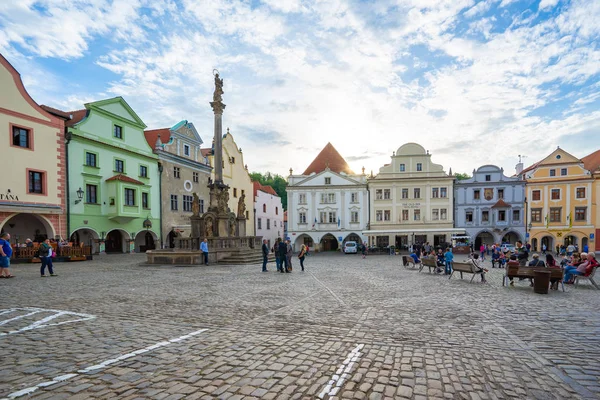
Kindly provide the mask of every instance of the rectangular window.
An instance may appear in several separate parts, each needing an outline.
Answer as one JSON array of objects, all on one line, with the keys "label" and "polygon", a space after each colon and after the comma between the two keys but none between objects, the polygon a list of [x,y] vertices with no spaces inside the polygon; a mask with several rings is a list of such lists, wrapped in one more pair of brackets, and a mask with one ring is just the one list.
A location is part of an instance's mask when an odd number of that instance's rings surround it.
[{"label": "rectangular window", "polygon": [[499,210],[498,213],[498,221],[506,221],[506,210]]},{"label": "rectangular window", "polygon": [[555,207],[557,208],[550,208],[550,222],[561,222],[561,210],[563,210],[559,207]]},{"label": "rectangular window", "polygon": [[415,221],[419,221],[420,219],[420,211],[419,209],[415,209],[414,212],[414,219]]},{"label": "rectangular window", "polygon": [[122,127],[117,125],[114,125],[113,134],[114,137],[120,139],[124,138],[123,137],[122,132]]},{"label": "rectangular window", "polygon": [[382,200],[383,198],[383,190],[381,189],[377,189],[376,192],[376,200]]},{"label": "rectangular window", "polygon": [[578,187],[577,189],[576,187],[576,198],[579,199],[585,199],[586,195],[586,188],[582,187]]},{"label": "rectangular window", "polygon": [[125,205],[128,206],[135,206],[135,190],[133,189],[127,189],[126,187],[125,192]]},{"label": "rectangular window", "polygon": [[299,204],[306,204],[306,194],[302,193],[300,194],[299,195]]},{"label": "rectangular window", "polygon": [[124,161],[117,159],[115,161],[115,172],[122,173],[124,172]]},{"label": "rectangular window", "polygon": [[439,188],[432,188],[432,198],[438,198],[439,196]]},{"label": "rectangular window", "polygon": [[422,163],[417,163],[416,166],[417,167],[416,170],[418,171],[422,171]]},{"label": "rectangular window", "polygon": [[561,176],[566,176],[567,174],[567,168],[561,168]]},{"label": "rectangular window", "polygon": [[560,200],[560,189],[551,189],[551,199],[554,200]]},{"label": "rectangular window", "polygon": [[405,164],[400,164],[399,169],[400,172],[405,172]]},{"label": "rectangular window", "polygon": [[480,190],[479,189],[475,189],[473,193],[473,197],[475,200],[479,200],[481,198],[480,194]]},{"label": "rectangular window", "polygon": [[149,209],[149,197],[148,193],[142,192],[142,207],[145,209]]},{"label": "rectangular window", "polygon": [[520,221],[520,210],[513,210],[512,217],[513,224]]},{"label": "rectangular window", "polygon": [[549,176],[552,177],[556,176],[556,170],[554,169],[550,169],[549,172]]},{"label": "rectangular window", "polygon": [[97,167],[97,158],[95,153],[86,152],[86,166],[95,167]]},{"label": "rectangular window", "polygon": [[402,210],[402,221],[408,221],[409,219],[409,210]]},{"label": "rectangular window", "polygon": [[352,211],[351,214],[351,223],[359,223],[359,213],[356,211]]},{"label": "rectangular window", "polygon": [[485,181],[487,182],[491,181],[491,175],[485,175]]},{"label": "rectangular window", "polygon": [[391,197],[390,189],[384,189],[384,199],[388,199],[388,201]]},{"label": "rectangular window", "polygon": [[140,169],[139,174],[140,172],[140,177],[147,178],[148,176],[148,170],[147,166],[140,165]]},{"label": "rectangular window", "polygon": [[237,188],[234,188],[233,191],[233,197],[235,198],[239,197],[237,195]]},{"label": "rectangular window", "polygon": [[587,208],[585,207],[576,207],[575,210],[575,221],[585,221],[587,213],[586,214]]},{"label": "rectangular window", "polygon": [[473,212],[471,211],[466,211],[465,216],[465,218],[466,222],[471,223],[473,222]]},{"label": "rectangular window", "polygon": [[199,202],[200,213],[203,214],[204,212],[204,200],[202,199],[200,199]]},{"label": "rectangular window", "polygon": [[257,229],[262,229],[262,220],[263,219],[259,218],[257,220]]},{"label": "rectangular window", "polygon": [[328,204],[332,204],[336,202],[336,198],[335,193],[328,193],[327,196],[327,202]]},{"label": "rectangular window", "polygon": [[171,206],[171,210],[173,211],[177,211],[178,209],[178,196],[176,195],[170,195]]},{"label": "rectangular window", "polygon": [[173,167],[173,174],[174,178],[175,178],[179,179],[180,177],[180,168],[178,167]]},{"label": "rectangular window", "polygon": [[414,188],[414,198],[416,199],[420,199],[421,197],[420,192],[420,188]]},{"label": "rectangular window", "polygon": [[331,184],[331,178],[329,177],[325,177],[325,184],[327,185]]},{"label": "rectangular window", "polygon": [[384,210],[384,221],[390,221],[391,219],[391,214],[390,210]]},{"label": "rectangular window", "polygon": [[439,209],[432,209],[432,220],[439,220]]},{"label": "rectangular window", "polygon": [[43,194],[45,190],[44,185],[44,173],[37,171],[31,171],[31,169],[28,173],[29,177],[29,193]]},{"label": "rectangular window", "polygon": [[31,130],[15,126],[12,126],[12,132],[13,136],[12,141],[13,146],[25,148],[31,148]]},{"label": "rectangular window", "polygon": [[489,211],[485,210],[487,211],[482,211],[482,222],[489,222]]},{"label": "rectangular window", "polygon": [[192,211],[193,197],[194,196],[184,195],[182,197],[182,207],[184,212],[190,212]]},{"label": "rectangular window", "polygon": [[190,156],[190,146],[188,145],[184,145],[184,155],[186,156]]},{"label": "rectangular window", "polygon": [[97,204],[97,185],[94,185],[86,184],[86,203]]},{"label": "rectangular window", "polygon": [[542,222],[542,210],[541,208],[537,208],[535,209],[531,209],[531,222],[535,222],[537,223]]},{"label": "rectangular window", "polygon": [[441,189],[440,187],[440,197],[443,198],[447,198],[447,189],[446,187],[442,187]]},{"label": "rectangular window", "polygon": [[322,211],[319,214],[319,223],[323,224],[327,223],[327,213]]},{"label": "rectangular window", "polygon": [[407,188],[403,188],[401,192],[401,195],[402,199],[408,199],[408,193],[409,193]]},{"label": "rectangular window", "polygon": [[267,230],[270,230],[270,219],[265,220],[267,221]]},{"label": "rectangular window", "polygon": [[447,209],[440,209],[440,219],[443,220],[447,220]]},{"label": "rectangular window", "polygon": [[351,203],[357,203],[358,201],[358,193],[351,193]]},{"label": "rectangular window", "polygon": [[504,199],[504,189],[498,189],[498,199]]},{"label": "rectangular window", "polygon": [[377,210],[376,213],[376,221],[382,221],[383,219],[383,211],[381,210]]},{"label": "rectangular window", "polygon": [[541,197],[541,191],[539,190],[533,190],[532,193],[532,200],[535,201],[540,201]]},{"label": "rectangular window", "polygon": [[306,224],[306,213],[304,212],[299,212],[299,223],[302,224]]},{"label": "rectangular window", "polygon": [[193,172],[193,181],[194,183],[198,183],[199,181],[199,176],[198,172]]},{"label": "rectangular window", "polygon": [[329,223],[337,223],[337,221],[336,212],[329,212]]}]

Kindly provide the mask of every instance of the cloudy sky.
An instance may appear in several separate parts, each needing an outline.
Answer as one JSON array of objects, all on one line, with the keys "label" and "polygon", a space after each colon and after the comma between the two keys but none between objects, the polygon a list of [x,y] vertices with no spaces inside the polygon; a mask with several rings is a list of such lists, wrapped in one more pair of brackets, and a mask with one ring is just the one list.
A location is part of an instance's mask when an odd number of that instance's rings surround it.
[{"label": "cloudy sky", "polygon": [[327,143],[331,142],[355,170],[378,171],[396,149],[406,142],[416,141],[432,152],[434,161],[456,172],[470,172],[482,164],[495,163],[512,173],[520,153],[528,165],[560,146],[580,158],[600,148],[600,0],[309,0],[251,0],[1,0],[0,5],[0,52],[19,70],[27,88],[37,102],[68,110],[83,108],[83,103],[122,95],[150,128],[170,127],[184,118],[194,123],[207,145],[212,141],[212,70],[217,67],[225,81],[224,127],[230,127],[251,171],[286,173],[291,167],[300,174]]}]

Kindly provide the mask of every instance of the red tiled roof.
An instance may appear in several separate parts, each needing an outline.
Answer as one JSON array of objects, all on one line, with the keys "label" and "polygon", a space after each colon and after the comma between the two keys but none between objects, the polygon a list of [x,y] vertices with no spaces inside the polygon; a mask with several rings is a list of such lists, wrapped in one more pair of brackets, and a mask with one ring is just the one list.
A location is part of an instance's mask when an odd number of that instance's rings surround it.
[{"label": "red tiled roof", "polygon": [[275,190],[270,186],[260,184],[258,181],[252,181],[253,185],[253,193],[256,198],[257,194],[257,191],[261,190],[260,191],[279,197]]},{"label": "red tiled roof", "polygon": [[146,140],[150,147],[154,150],[157,139],[159,134],[162,144],[167,143],[170,139],[170,128],[159,128],[161,129],[145,130],[144,133]]},{"label": "red tiled roof", "polygon": [[541,160],[524,169],[520,174],[525,174],[523,173],[528,172],[536,168],[543,160]]},{"label": "red tiled roof", "polygon": [[600,168],[600,150],[598,150],[582,158],[582,162],[584,163],[584,167],[588,170],[593,173],[599,170]]},{"label": "red tiled roof", "polygon": [[491,207],[494,208],[510,208],[511,206],[502,199],[500,199]]},{"label": "red tiled roof", "polygon": [[46,111],[61,118],[66,119],[65,126],[69,127],[73,126],[85,118],[87,114],[87,110],[85,109],[78,110],[72,111],[64,111],[45,105],[39,106]]},{"label": "red tiled roof", "polygon": [[343,172],[349,174],[354,174],[345,160],[333,146],[331,143],[328,143],[303,173],[303,175],[309,175],[312,173],[319,173],[323,171],[328,167],[331,170],[337,173]]},{"label": "red tiled roof", "polygon": [[205,157],[208,157],[212,155],[212,148],[201,148],[200,150],[202,155]]},{"label": "red tiled roof", "polygon": [[71,114],[67,112],[45,105],[44,106],[43,104],[39,106],[46,111],[50,113],[66,120],[70,120],[71,118]]},{"label": "red tiled roof", "polygon": [[113,181],[120,181],[138,185],[144,185],[144,183],[134,179],[122,174],[118,174],[110,178],[106,179],[106,182]]}]

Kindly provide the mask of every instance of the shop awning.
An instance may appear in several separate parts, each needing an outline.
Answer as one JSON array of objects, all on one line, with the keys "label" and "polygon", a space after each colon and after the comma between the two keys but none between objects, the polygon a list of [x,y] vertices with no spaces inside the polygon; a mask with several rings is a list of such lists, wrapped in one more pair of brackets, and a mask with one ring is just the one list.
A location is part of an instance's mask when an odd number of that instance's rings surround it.
[{"label": "shop awning", "polygon": [[363,231],[363,235],[372,235],[395,234],[414,234],[416,235],[422,233],[436,233],[443,234],[447,233],[458,234],[466,234],[466,231],[464,229],[456,228],[448,228],[444,229],[434,228],[424,228],[420,229],[400,229],[378,230],[369,230]]}]

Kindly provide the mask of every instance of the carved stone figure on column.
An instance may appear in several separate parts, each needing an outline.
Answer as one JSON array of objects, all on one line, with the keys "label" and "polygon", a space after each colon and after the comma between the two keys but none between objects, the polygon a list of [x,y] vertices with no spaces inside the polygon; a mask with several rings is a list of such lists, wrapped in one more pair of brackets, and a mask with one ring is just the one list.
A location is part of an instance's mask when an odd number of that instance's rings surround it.
[{"label": "carved stone figure on column", "polygon": [[217,72],[215,75],[215,90],[213,96],[213,101],[216,102],[221,102],[222,100],[222,94],[224,93],[223,88],[223,79],[219,79],[219,75]]},{"label": "carved stone figure on column", "polygon": [[207,218],[205,222],[205,236],[208,237],[212,237],[213,235],[213,225],[212,218]]},{"label": "carved stone figure on column", "polygon": [[200,202],[197,193],[193,193],[192,210],[192,216],[194,217],[198,217],[200,213]]},{"label": "carved stone figure on column", "polygon": [[235,220],[232,216],[229,220],[229,230],[230,236],[235,236],[236,232],[235,231]]},{"label": "carved stone figure on column", "polygon": [[240,198],[239,197],[238,206],[238,217],[245,217],[246,206],[245,205],[245,195],[243,192]]}]

